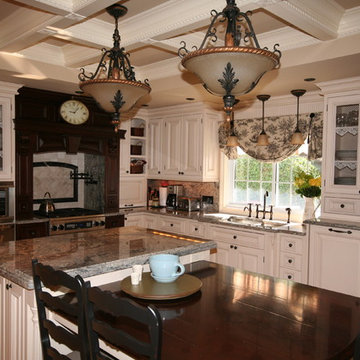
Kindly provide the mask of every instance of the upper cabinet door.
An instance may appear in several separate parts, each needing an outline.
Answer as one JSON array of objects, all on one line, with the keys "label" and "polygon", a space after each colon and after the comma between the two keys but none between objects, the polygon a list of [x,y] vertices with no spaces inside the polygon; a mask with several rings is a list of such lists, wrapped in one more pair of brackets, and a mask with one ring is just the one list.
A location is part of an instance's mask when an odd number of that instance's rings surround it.
[{"label": "upper cabinet door", "polygon": [[360,95],[353,95],[345,97],[334,97],[329,99],[328,106],[328,130],[327,149],[326,153],[328,162],[326,168],[326,186],[329,191],[340,192],[346,194],[357,194],[359,197],[360,184],[359,157],[360,153],[359,130],[359,113]]},{"label": "upper cabinet door", "polygon": [[150,119],[148,123],[147,142],[147,147],[148,145],[147,152],[148,156],[147,161],[148,176],[161,176],[162,170],[161,163],[162,165],[162,136],[163,118],[157,118],[155,119]]},{"label": "upper cabinet door", "polygon": [[184,116],[182,122],[182,128],[181,167],[181,171],[183,175],[188,176],[201,176],[202,152],[202,143],[203,139],[202,134],[202,116],[199,114],[196,115]]},{"label": "upper cabinet door", "polygon": [[0,97],[0,181],[14,181],[13,167],[14,155],[13,149],[14,139],[14,135],[12,127],[11,110],[11,99],[4,97]]},{"label": "upper cabinet door", "polygon": [[164,170],[167,176],[180,175],[181,169],[181,150],[182,146],[181,131],[182,117],[168,117],[164,123],[163,136],[163,150],[162,148],[163,162]]}]

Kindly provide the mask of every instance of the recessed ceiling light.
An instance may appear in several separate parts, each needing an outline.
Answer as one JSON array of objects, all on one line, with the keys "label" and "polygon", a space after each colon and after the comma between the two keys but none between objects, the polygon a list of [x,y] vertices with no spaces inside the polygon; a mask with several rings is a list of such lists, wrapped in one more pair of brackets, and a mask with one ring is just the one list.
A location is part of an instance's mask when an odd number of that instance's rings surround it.
[{"label": "recessed ceiling light", "polygon": [[188,97],[184,99],[187,99],[185,100],[192,101],[196,99],[192,97]]},{"label": "recessed ceiling light", "polygon": [[304,81],[311,82],[316,80],[316,78],[310,77],[309,78],[305,78]]}]

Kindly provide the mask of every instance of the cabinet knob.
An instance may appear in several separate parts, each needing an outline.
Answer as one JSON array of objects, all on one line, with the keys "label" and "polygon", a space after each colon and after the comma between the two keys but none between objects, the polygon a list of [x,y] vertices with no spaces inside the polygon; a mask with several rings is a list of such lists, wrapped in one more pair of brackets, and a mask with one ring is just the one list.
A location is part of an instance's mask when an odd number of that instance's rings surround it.
[{"label": "cabinet knob", "polygon": [[235,247],[232,245],[230,245],[231,250],[233,248]]},{"label": "cabinet knob", "polygon": [[6,288],[8,291],[11,287],[12,289],[12,284],[10,283],[11,284],[6,284]]},{"label": "cabinet knob", "polygon": [[126,170],[126,173],[129,173],[129,170]]},{"label": "cabinet knob", "polygon": [[197,231],[198,231],[198,228],[196,226],[194,230]]},{"label": "cabinet knob", "polygon": [[287,277],[288,279],[292,279],[292,275],[288,275]]},{"label": "cabinet knob", "polygon": [[237,236],[235,235],[234,234],[233,239],[237,239]]},{"label": "cabinet knob", "polygon": [[171,223],[170,226],[173,227],[175,225]]},{"label": "cabinet knob", "polygon": [[294,246],[292,245],[294,244],[290,243],[288,245],[290,248]]},{"label": "cabinet knob", "polygon": [[235,251],[237,248],[237,246],[234,246]]},{"label": "cabinet knob", "polygon": [[288,263],[292,264],[291,263],[294,261],[292,259],[288,259]]},{"label": "cabinet knob", "polygon": [[340,207],[343,208],[346,206],[343,204],[341,204]]},{"label": "cabinet knob", "polygon": [[162,172],[158,171],[158,175],[159,174]]}]

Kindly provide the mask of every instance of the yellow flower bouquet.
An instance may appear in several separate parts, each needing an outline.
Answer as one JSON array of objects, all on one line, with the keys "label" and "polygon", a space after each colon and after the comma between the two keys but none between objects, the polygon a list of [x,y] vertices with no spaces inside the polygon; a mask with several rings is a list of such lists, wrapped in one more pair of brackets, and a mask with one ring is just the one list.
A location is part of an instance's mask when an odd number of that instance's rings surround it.
[{"label": "yellow flower bouquet", "polygon": [[313,198],[321,196],[321,177],[316,174],[317,170],[316,169],[308,170],[307,172],[301,169],[297,169],[295,172],[294,181],[295,188],[295,192],[303,197]]}]

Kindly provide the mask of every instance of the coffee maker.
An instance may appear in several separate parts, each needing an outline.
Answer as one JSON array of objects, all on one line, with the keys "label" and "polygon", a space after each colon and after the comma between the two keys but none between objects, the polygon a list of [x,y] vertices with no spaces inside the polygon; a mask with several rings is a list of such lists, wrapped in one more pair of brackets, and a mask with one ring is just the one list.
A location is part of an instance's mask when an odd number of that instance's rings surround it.
[{"label": "coffee maker", "polygon": [[184,185],[171,185],[169,186],[168,187],[168,192],[166,204],[167,208],[172,209],[176,209],[178,205],[178,201],[180,196],[183,196],[183,191],[184,193],[183,186]]}]

